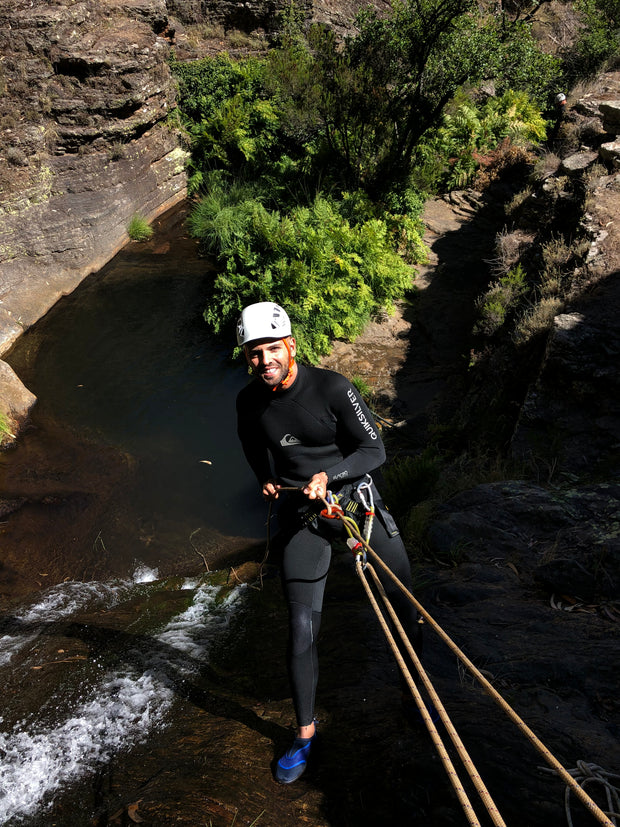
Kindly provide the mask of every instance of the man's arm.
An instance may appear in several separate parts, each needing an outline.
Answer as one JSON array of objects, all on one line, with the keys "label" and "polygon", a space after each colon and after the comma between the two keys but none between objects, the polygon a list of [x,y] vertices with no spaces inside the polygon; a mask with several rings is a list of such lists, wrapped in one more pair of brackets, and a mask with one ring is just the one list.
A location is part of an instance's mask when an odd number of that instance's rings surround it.
[{"label": "man's arm", "polygon": [[323,469],[327,475],[329,483],[338,480],[355,479],[381,466],[386,458],[385,449],[376,424],[368,408],[357,391],[344,377],[339,377],[329,389],[329,403],[337,418],[337,441],[344,455],[343,460],[328,468]]}]

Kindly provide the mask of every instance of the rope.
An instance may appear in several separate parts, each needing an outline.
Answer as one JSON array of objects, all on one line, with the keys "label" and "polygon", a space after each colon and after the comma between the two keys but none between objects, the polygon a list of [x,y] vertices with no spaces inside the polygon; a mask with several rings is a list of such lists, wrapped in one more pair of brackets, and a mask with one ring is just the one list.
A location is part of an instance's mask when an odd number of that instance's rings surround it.
[{"label": "rope", "polygon": [[[349,536],[358,540],[353,549],[357,552],[356,565],[358,573],[414,698],[423,720],[440,755],[457,796],[472,827],[479,827],[479,823],[429,713],[409,672],[366,579],[363,575],[363,569],[369,568],[393,621],[420,676],[458,752],[460,757],[496,827],[506,827],[491,797],[483,783],[405,633],[379,581],[375,571],[366,561],[366,551],[412,603],[420,614],[479,682],[483,688],[525,735],[557,775],[564,780],[567,786],[566,794],[567,800],[571,790],[592,815],[606,827],[617,827],[615,820],[619,813],[613,812],[612,799],[618,804],[617,788],[606,785],[608,804],[613,821],[598,806],[498,692],[405,586],[370,546],[368,540],[362,537],[356,522],[321,496],[328,516],[341,519]],[[272,502],[269,503],[267,546],[259,571],[262,587],[262,569],[269,552]],[[300,490],[300,487],[282,487],[278,490]],[[572,827],[569,809],[567,809],[568,827]]]},{"label": "rope", "polygon": [[371,557],[386,573],[413,604],[422,616],[481,684],[485,690],[526,736],[553,770],[563,779],[569,788],[599,822],[607,827],[617,827],[598,806],[511,707],[477,668],[394,574],[361,535],[355,521],[341,514],[341,518],[349,534],[357,539]]},{"label": "rope", "polygon": [[[620,818],[620,787],[611,783],[611,779],[620,781],[620,775],[608,772],[598,765],[579,760],[576,768],[567,771],[582,788],[587,784],[596,783],[602,786],[606,796],[608,810],[607,815],[609,815],[613,824],[617,825],[616,818]],[[573,827],[570,798],[571,787],[567,786],[565,790],[565,810],[568,827]],[[539,767],[546,772],[553,772],[549,767]]]},{"label": "rope", "polygon": [[444,707],[408,638],[385,592],[373,567],[369,564],[363,566],[360,554],[356,560],[356,569],[383,630],[406,681],[443,764],[449,779],[471,827],[479,827],[480,823],[466,794],[442,740],[414,682],[365,576],[363,571],[369,571],[396,628],[433,703],[436,707],[450,737],[494,824],[498,827],[507,827],[501,816],[454,727]]}]

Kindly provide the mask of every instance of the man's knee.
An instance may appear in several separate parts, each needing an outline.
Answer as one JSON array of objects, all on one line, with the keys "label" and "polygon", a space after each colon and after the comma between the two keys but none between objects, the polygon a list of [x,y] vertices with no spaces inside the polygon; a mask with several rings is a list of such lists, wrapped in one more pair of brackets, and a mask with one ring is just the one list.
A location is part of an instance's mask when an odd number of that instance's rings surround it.
[{"label": "man's knee", "polygon": [[298,656],[302,655],[312,648],[315,638],[313,619],[313,612],[311,607],[297,603],[290,604],[290,617],[289,621],[290,639],[289,644],[291,656]]}]

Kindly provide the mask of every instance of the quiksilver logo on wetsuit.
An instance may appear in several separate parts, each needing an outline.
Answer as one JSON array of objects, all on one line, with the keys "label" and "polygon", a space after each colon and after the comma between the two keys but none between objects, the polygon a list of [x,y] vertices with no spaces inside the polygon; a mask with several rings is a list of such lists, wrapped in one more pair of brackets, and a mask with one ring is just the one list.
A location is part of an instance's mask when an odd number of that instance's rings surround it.
[{"label": "quiksilver logo on wetsuit", "polygon": [[284,447],[296,445],[301,445],[301,440],[294,436],[290,434],[286,434],[280,441],[281,446]]},{"label": "quiksilver logo on wetsuit", "polygon": [[372,439],[376,440],[378,437],[372,425],[368,420],[361,406],[357,400],[356,396],[350,388],[347,392],[355,413],[362,426]]}]

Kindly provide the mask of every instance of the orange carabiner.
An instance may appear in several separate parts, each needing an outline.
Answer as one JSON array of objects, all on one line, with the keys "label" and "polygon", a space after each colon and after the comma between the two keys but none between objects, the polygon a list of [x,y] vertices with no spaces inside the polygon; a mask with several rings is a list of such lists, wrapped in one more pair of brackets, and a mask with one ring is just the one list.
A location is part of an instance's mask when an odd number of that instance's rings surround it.
[{"label": "orange carabiner", "polygon": [[336,519],[340,518],[343,514],[343,510],[339,504],[335,503],[330,504],[331,513],[327,508],[320,510],[320,516],[329,519]]}]

